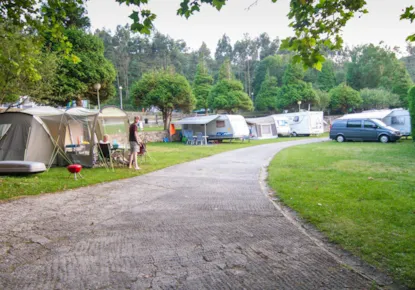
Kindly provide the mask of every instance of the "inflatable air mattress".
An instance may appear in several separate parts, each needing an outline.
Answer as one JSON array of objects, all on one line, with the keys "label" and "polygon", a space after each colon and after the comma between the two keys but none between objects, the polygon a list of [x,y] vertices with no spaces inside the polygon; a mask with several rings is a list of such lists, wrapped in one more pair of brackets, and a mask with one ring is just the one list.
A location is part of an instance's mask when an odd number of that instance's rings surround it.
[{"label": "inflatable air mattress", "polygon": [[46,169],[45,164],[40,162],[22,161],[0,161],[0,174],[7,174],[24,173],[22,174],[28,173],[26,174],[33,173],[38,173],[46,171]]}]

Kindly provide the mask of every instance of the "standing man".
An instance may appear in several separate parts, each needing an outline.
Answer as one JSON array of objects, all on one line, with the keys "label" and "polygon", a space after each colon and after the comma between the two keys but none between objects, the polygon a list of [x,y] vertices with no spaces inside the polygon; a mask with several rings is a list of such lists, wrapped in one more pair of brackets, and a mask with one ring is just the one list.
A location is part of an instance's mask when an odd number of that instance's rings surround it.
[{"label": "standing man", "polygon": [[138,132],[138,128],[137,126],[140,120],[141,119],[137,116],[134,117],[134,122],[130,125],[129,130],[129,134],[130,152],[129,167],[131,170],[133,162],[134,162],[135,166],[135,170],[139,170],[140,168],[138,167],[137,158],[137,154],[140,150],[139,137]]}]

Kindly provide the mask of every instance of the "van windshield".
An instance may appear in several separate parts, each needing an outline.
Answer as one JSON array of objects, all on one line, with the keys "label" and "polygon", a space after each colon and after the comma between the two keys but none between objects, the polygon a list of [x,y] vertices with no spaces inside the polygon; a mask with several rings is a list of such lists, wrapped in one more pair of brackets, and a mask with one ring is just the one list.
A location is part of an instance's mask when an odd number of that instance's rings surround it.
[{"label": "van windshield", "polygon": [[381,127],[387,127],[387,125],[383,122],[377,119],[371,119],[371,121],[373,121],[377,125]]}]

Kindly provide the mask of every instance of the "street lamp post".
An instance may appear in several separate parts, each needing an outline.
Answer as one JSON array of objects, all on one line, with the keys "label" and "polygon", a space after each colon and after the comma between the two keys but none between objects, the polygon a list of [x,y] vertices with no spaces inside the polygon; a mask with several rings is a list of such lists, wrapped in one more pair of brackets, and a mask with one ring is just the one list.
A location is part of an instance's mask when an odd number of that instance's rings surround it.
[{"label": "street lamp post", "polygon": [[120,100],[120,108],[123,109],[122,96],[122,86],[119,86]]},{"label": "street lamp post", "polygon": [[297,103],[299,107],[299,113],[300,111],[300,106],[302,102],[300,101],[297,102]]},{"label": "street lamp post", "polygon": [[99,91],[101,87],[101,84],[100,83],[96,83],[94,86],[95,90],[96,88],[97,94],[97,98],[98,108],[100,111],[100,104]]}]

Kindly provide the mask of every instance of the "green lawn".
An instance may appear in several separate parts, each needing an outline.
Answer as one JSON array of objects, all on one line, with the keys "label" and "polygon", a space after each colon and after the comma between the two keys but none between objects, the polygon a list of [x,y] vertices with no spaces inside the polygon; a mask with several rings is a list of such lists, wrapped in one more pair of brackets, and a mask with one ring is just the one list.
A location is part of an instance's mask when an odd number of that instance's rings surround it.
[{"label": "green lawn", "polygon": [[104,168],[83,169],[82,173],[85,178],[76,181],[72,178],[68,178],[69,175],[66,168],[53,168],[48,172],[36,175],[24,176],[0,176],[0,200],[8,199],[28,195],[36,195],[42,193],[50,193],[94,184],[102,182],[132,177],[143,174],[180,163],[189,161],[209,156],[226,151],[251,146],[275,142],[281,142],[302,139],[300,138],[277,138],[279,139],[262,140],[258,141],[252,140],[249,142],[225,142],[221,144],[205,146],[191,146],[180,143],[152,143],[148,144],[148,151],[150,155],[155,161],[148,161],[139,166],[143,169],[139,171],[130,170],[127,168],[115,168],[115,172],[109,172]]},{"label": "green lawn", "polygon": [[330,142],[293,147],[283,151],[275,157],[269,168],[269,184],[276,192],[278,197],[287,205],[295,210],[306,220],[310,222],[327,235],[329,239],[375,266],[392,274],[393,277],[410,287],[415,289],[415,144],[410,140],[393,143],[384,144],[376,143],[342,143]]},{"label": "green lawn", "polygon": [[144,126],[143,131],[147,132],[156,131],[164,131],[164,126],[149,127],[145,125]]}]

